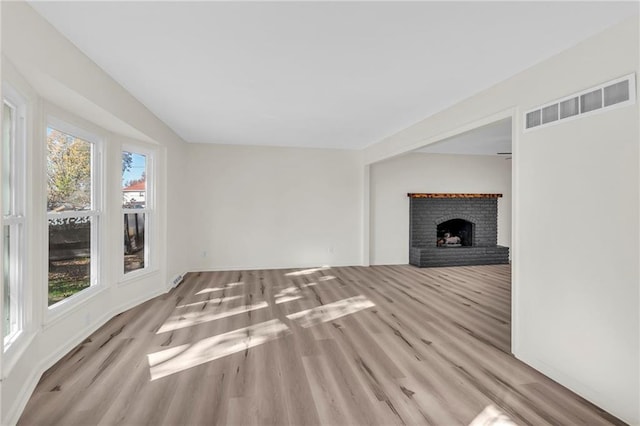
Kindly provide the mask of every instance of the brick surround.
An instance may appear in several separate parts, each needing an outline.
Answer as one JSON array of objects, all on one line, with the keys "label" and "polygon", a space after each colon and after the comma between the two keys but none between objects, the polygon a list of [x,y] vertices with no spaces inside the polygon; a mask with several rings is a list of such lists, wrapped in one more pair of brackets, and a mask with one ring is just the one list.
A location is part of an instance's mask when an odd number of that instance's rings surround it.
[{"label": "brick surround", "polygon": [[[497,245],[497,199],[501,194],[408,194],[410,198],[410,264],[420,267],[454,266],[494,264],[507,264],[509,260],[509,248]],[[473,224],[473,245],[469,247],[437,247],[437,225],[452,219],[463,219]]]}]

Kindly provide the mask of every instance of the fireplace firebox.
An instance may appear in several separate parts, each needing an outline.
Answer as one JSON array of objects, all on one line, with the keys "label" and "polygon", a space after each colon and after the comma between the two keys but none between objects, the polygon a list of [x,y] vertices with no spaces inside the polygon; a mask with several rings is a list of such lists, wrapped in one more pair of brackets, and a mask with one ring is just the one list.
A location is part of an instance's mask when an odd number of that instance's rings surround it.
[{"label": "fireplace firebox", "polygon": [[451,219],[437,225],[437,240],[436,245],[439,247],[451,248],[452,247],[465,247],[472,246],[473,236],[473,223],[463,219]]},{"label": "fireplace firebox", "polygon": [[502,194],[418,194],[410,193],[410,264],[421,267],[455,266],[509,263],[509,248],[497,245],[497,203]]}]

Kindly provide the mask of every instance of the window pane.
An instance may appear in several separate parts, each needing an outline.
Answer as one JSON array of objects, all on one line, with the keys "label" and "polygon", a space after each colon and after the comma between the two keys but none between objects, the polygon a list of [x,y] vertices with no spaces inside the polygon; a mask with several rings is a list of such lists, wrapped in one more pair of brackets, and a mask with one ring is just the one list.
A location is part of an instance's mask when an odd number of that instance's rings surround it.
[{"label": "window pane", "polygon": [[147,159],[145,155],[124,151],[122,154],[122,171],[123,201],[123,207],[128,208],[146,208],[146,188],[147,166]]},{"label": "window pane", "polygon": [[124,273],[126,273],[145,268],[145,213],[125,213],[124,216]]},{"label": "window pane", "polygon": [[11,293],[10,289],[11,277],[11,269],[10,252],[11,248],[10,235],[10,226],[4,226],[3,243],[3,272],[4,294],[4,298],[3,302],[4,306],[4,335],[5,337],[12,332],[11,321],[11,317],[12,313],[11,308]]},{"label": "window pane", "polygon": [[86,216],[82,217],[62,218],[49,218],[49,283],[48,302],[49,306],[62,300],[90,286],[91,280],[91,230],[92,224],[91,217]]},{"label": "window pane", "polygon": [[4,215],[10,215],[12,212],[12,194],[11,190],[12,186],[12,147],[14,115],[15,111],[7,104],[3,102],[2,142],[2,207],[2,211]]},{"label": "window pane", "polygon": [[52,128],[47,128],[47,147],[48,151],[47,162],[47,211],[82,210],[91,209],[91,159],[92,143]]}]

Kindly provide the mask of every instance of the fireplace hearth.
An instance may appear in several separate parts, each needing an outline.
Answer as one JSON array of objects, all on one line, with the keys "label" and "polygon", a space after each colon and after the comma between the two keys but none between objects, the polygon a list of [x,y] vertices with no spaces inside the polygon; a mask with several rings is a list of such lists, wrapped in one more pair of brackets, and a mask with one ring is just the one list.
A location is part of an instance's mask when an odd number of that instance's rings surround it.
[{"label": "fireplace hearth", "polygon": [[410,194],[410,264],[420,267],[434,267],[497,264],[509,264],[509,248],[497,245],[497,202],[501,194]]}]

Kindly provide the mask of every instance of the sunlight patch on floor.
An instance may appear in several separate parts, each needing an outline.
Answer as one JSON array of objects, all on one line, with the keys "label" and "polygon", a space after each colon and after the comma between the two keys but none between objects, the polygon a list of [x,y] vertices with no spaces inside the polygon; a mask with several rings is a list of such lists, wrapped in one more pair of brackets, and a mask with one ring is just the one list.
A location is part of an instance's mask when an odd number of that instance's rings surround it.
[{"label": "sunlight patch on floor", "polygon": [[196,293],[195,295],[199,295],[208,293],[213,292],[221,291],[230,288],[242,285],[245,283],[243,282],[231,282],[233,283],[228,283],[223,286],[220,287],[206,288]]},{"label": "sunlight patch on floor", "polygon": [[190,312],[170,317],[161,327],[156,334],[172,331],[224,318],[268,307],[268,302],[264,301],[255,304],[240,306],[235,308],[231,308],[224,312],[216,313],[206,311]]},{"label": "sunlight patch on floor", "polygon": [[312,268],[293,272],[291,272],[284,275],[288,276],[299,276],[308,275],[321,271],[331,268],[327,266],[321,266],[323,267],[316,268]]},{"label": "sunlight patch on floor", "polygon": [[[155,352],[147,355],[150,368],[151,380],[155,380],[250,348],[283,336],[292,332],[286,324],[276,318],[243,328],[206,338],[192,344],[185,344]],[[226,309],[222,312],[213,312],[218,304],[244,297],[242,294],[233,296],[221,297],[177,306],[174,314],[165,321],[156,334],[169,332],[269,307],[269,302],[265,301]],[[304,328],[341,318],[376,305],[365,297],[360,295],[287,315],[288,319],[294,321]],[[302,288],[319,285],[316,281],[285,288],[275,294],[272,303],[276,305],[304,298]],[[202,310],[180,313],[181,309],[202,306]],[[196,293],[201,294],[224,289],[222,288],[209,288]],[[224,287],[242,285],[242,282],[228,284]],[[328,275],[324,281],[335,278]]]},{"label": "sunlight patch on floor", "polygon": [[193,344],[186,344],[147,355],[150,368],[151,380],[156,380],[217,359],[240,352],[278,338],[290,332],[289,328],[278,319],[275,319],[222,334],[203,339]]},{"label": "sunlight patch on floor", "polygon": [[313,308],[287,315],[287,318],[297,321],[302,327],[307,328],[317,324],[334,320],[344,316],[349,315],[368,308],[375,306],[375,304],[365,297],[360,295]]},{"label": "sunlight patch on floor", "polygon": [[206,305],[204,304],[218,305],[222,303],[225,303],[229,301],[238,299],[244,297],[243,295],[236,295],[232,296],[228,296],[219,298],[209,299],[202,301],[181,305],[176,306],[176,308],[185,308]]},{"label": "sunlight patch on floor", "polygon": [[286,288],[274,295],[275,299],[275,304],[279,304],[284,303],[295,300],[301,299],[305,296],[300,295],[302,287],[303,288],[319,285],[315,281],[310,283],[303,284],[299,286],[301,287],[291,286]]},{"label": "sunlight patch on floor", "polygon": [[510,419],[506,414],[493,405],[489,405],[480,413],[472,420],[469,426],[517,426],[517,424]]},{"label": "sunlight patch on floor", "polygon": [[300,293],[300,289],[299,288],[294,286],[291,286],[284,289],[283,289],[274,295],[275,299],[280,298],[287,296],[291,296]]},{"label": "sunlight patch on floor", "polygon": [[300,295],[294,295],[292,296],[286,296],[276,297],[275,300],[275,305],[288,302],[296,300],[301,299],[304,297]]},{"label": "sunlight patch on floor", "polygon": [[323,276],[318,278],[318,281],[326,281],[334,279],[336,279],[336,277],[335,276],[327,275],[328,276]]}]

